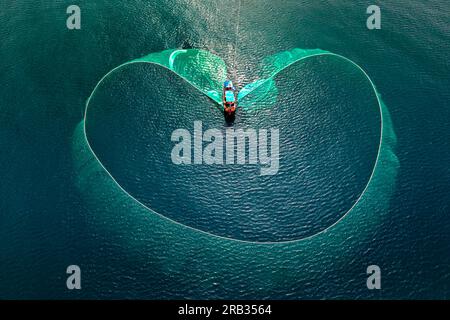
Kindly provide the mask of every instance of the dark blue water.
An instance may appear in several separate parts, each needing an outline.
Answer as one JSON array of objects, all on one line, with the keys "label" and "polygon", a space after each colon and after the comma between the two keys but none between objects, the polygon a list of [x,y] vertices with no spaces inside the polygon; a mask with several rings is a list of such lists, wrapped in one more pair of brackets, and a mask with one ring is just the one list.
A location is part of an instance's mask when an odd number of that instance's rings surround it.
[{"label": "dark blue water", "polygon": [[[79,3],[83,16],[81,31],[69,31],[65,26],[65,8],[72,3],[20,2],[1,5],[0,96],[1,193],[0,212],[0,297],[5,298],[341,298],[450,298],[449,146],[449,12],[445,2],[398,1],[382,5],[383,26],[381,31],[368,31],[365,25],[367,2],[242,1],[237,35],[222,31],[236,24],[222,19],[228,4],[217,1],[169,1],[113,3],[105,1]],[[198,47],[219,54],[231,67],[241,85],[255,80],[252,71],[264,57],[290,48],[322,48],[348,57],[363,66],[375,82],[389,110],[396,139],[394,153],[386,153],[376,180],[359,206],[328,232],[304,241],[287,244],[260,245],[221,239],[194,231],[153,214],[125,195],[100,168],[83,141],[81,122],[86,99],[102,75],[121,63],[153,52],[184,46]],[[210,202],[216,198],[207,193],[203,207],[195,201],[204,190],[220,187],[224,180],[201,176],[203,170],[193,167],[199,180],[188,191],[193,193],[186,203],[178,200],[180,195],[168,195],[153,166],[134,166],[142,161],[149,161],[149,153],[136,152],[146,146],[157,155],[150,142],[159,139],[143,130],[148,124],[165,131],[163,138],[178,124],[166,120],[172,111],[182,127],[191,128],[193,120],[166,108],[161,109],[161,122],[145,122],[146,84],[139,80],[147,70],[125,70],[123,87],[112,81],[99,98],[115,103],[99,104],[98,120],[91,132],[104,161],[137,195],[167,216],[201,230],[245,240],[284,240],[301,238],[336,221],[358,196],[373,166],[377,114],[362,78],[341,64],[327,60],[312,62],[280,75],[280,108],[260,111],[257,118],[267,122],[269,112],[280,128],[280,137],[304,138],[298,147],[285,150],[292,162],[280,167],[281,176],[254,185],[271,186],[277,191],[270,199],[265,188],[242,197],[249,186],[232,176],[240,201],[246,201],[260,219],[266,206],[287,218],[279,220],[268,214],[267,224],[248,229],[253,218],[224,221],[219,211],[237,203]],[[207,126],[223,127],[223,121],[208,101],[190,92]],[[79,264],[83,272],[83,290],[72,293],[65,289],[65,268],[70,264]],[[382,267],[382,291],[367,291],[365,270],[372,263]],[[314,193],[305,192],[305,181],[291,177],[292,167],[310,164]],[[293,198],[280,205],[271,202],[284,194],[278,180],[285,176]],[[182,173],[178,167],[163,175],[170,178],[168,189],[181,193],[172,173]],[[254,125],[251,114],[240,113],[236,126]],[[124,147],[128,145],[131,165],[123,167]],[[340,158],[330,157],[327,146],[343,152]],[[334,199],[322,195],[340,187]],[[115,86],[129,94],[132,100],[111,89]],[[306,202],[311,204],[310,210],[296,210]],[[131,102],[137,112],[130,112],[125,102]],[[181,91],[183,83],[168,83]],[[318,156],[305,157],[305,150]],[[330,179],[320,184],[322,175]],[[292,103],[302,97],[303,104]],[[164,106],[163,100],[154,104]]]}]

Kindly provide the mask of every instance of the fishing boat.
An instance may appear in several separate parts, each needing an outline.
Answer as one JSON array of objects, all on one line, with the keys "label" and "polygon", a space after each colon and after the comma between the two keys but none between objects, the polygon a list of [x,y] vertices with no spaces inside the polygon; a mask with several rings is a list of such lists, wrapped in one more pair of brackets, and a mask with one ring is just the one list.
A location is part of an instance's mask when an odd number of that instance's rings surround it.
[{"label": "fishing boat", "polygon": [[224,82],[223,91],[223,100],[224,114],[227,119],[231,119],[234,118],[236,110],[236,99],[235,92],[236,90],[232,82],[233,81],[227,80]]}]

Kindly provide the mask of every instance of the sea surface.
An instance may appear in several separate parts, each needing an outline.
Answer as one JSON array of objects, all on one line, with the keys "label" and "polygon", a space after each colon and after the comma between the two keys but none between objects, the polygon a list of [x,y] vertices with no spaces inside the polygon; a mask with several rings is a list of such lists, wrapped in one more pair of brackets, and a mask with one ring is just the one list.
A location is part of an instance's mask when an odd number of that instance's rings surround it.
[{"label": "sea surface", "polygon": [[[81,30],[68,30],[66,25],[68,1],[20,1],[0,3],[0,299],[18,298],[81,299],[101,298],[180,299],[246,298],[251,299],[437,299],[450,299],[450,61],[450,8],[446,1],[379,1],[382,12],[382,30],[368,30],[366,9],[372,3],[365,1],[174,0],[142,1],[78,1],[82,14]],[[382,115],[369,81],[356,68],[334,57],[315,57],[282,70],[276,77],[277,103],[253,110],[239,109],[234,125],[228,124],[213,102],[174,73],[157,65],[128,65],[104,81],[93,98],[86,117],[86,101],[102,76],[124,62],[150,54],[176,48],[207,50],[225,61],[229,76],[239,89],[259,79],[258,71],[266,58],[295,48],[325,50],[347,57],[362,67],[374,82],[387,109]],[[229,129],[279,129],[280,159],[277,175],[260,176],[261,165],[175,165],[171,160],[171,133],[178,128],[193,132],[195,121],[202,121],[203,130],[216,129],[224,133]],[[77,264],[82,269],[82,290],[66,289],[66,267]],[[375,264],[382,269],[382,290],[366,289],[366,267]]]}]

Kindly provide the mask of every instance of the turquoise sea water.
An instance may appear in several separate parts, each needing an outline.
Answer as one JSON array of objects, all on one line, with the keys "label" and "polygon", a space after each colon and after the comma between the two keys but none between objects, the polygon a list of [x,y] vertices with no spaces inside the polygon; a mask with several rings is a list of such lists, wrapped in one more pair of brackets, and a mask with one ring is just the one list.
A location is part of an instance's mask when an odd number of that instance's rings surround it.
[{"label": "turquoise sea water", "polygon": [[[444,0],[426,4],[416,1],[382,2],[383,30],[369,31],[365,26],[367,1],[331,1],[244,1],[239,2],[203,1],[177,1],[79,2],[82,12],[82,30],[69,32],[65,25],[67,2],[41,3],[26,1],[1,5],[0,96],[1,191],[0,214],[0,298],[275,298],[279,299],[334,298],[450,298],[449,159],[449,33],[447,22],[450,14]],[[288,241],[310,236],[340,220],[360,195],[371,174],[377,153],[380,117],[374,96],[362,75],[347,64],[330,57],[312,59],[283,71],[276,79],[278,94],[276,106],[238,112],[235,127],[280,128],[280,174],[269,178],[257,176],[255,167],[177,167],[167,161],[172,145],[169,134],[177,127],[192,130],[193,120],[202,120],[206,128],[226,128],[223,118],[213,103],[169,72],[154,66],[130,65],[104,83],[92,103],[93,107],[86,130],[91,146],[121,186],[146,205],[181,225],[147,210],[125,194],[103,170],[87,146],[83,131],[84,103],[102,76],[121,63],[170,48],[199,48],[221,56],[238,88],[257,80],[259,67],[266,57],[295,48],[319,48],[344,55],[362,66],[370,75],[387,106],[385,146],[372,182],[361,201],[344,219],[324,233],[308,239],[286,243],[261,244],[220,238],[213,235],[248,241]],[[65,268],[72,263],[80,266],[83,273],[83,290],[73,293],[65,289]],[[372,263],[381,266],[383,289],[377,292],[367,290],[365,268]],[[232,19],[222,19],[231,6],[236,12]],[[205,234],[184,225],[214,234]]]}]

